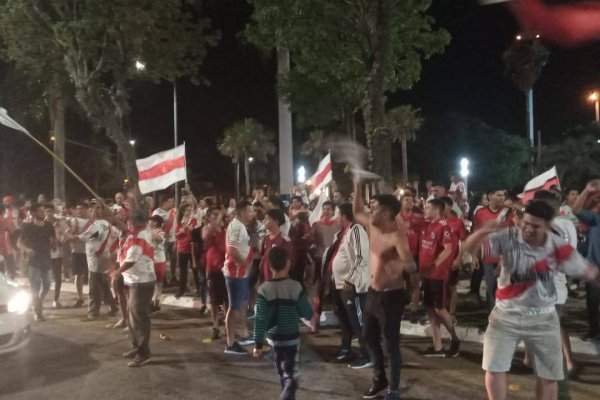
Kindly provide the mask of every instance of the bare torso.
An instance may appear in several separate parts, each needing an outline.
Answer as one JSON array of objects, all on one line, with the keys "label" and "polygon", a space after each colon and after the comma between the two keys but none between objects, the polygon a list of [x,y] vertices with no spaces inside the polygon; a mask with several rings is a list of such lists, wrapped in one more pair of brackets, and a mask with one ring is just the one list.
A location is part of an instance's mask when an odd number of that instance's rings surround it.
[{"label": "bare torso", "polygon": [[[383,233],[377,228],[371,225],[369,232],[371,261],[370,265],[371,271],[371,288],[377,291],[405,289],[403,275],[404,265],[412,261],[408,247],[408,243],[405,237],[398,234],[397,232]],[[406,248],[406,254],[400,255],[397,250],[398,241],[405,241],[399,245]]]}]

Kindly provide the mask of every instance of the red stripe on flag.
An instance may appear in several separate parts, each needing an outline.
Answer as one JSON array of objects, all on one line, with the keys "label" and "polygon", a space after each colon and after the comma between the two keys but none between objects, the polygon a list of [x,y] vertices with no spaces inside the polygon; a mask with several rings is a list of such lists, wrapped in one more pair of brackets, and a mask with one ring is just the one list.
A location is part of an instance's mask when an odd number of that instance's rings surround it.
[{"label": "red stripe on flag", "polygon": [[139,180],[143,180],[152,179],[162,176],[176,169],[185,167],[185,156],[181,156],[181,157],[173,159],[163,161],[145,170],[139,172]]},{"label": "red stripe on flag", "polygon": [[521,200],[523,204],[525,204],[529,201],[533,199],[535,192],[539,190],[548,190],[553,186],[557,185],[558,187],[559,183],[558,177],[553,177],[545,182],[544,184],[538,187],[526,191],[521,194]]},{"label": "red stripe on flag", "polygon": [[332,165],[333,164],[329,163],[327,164],[326,164],[323,170],[317,172],[314,177],[313,182],[313,187],[317,188],[318,187],[319,187],[324,180],[328,173],[332,171]]}]

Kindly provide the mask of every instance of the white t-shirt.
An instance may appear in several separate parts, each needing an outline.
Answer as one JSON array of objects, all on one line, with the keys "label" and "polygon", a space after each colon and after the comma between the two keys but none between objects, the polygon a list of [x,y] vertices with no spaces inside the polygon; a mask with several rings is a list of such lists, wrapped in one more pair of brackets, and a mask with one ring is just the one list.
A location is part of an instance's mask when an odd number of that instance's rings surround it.
[{"label": "white t-shirt", "polygon": [[449,194],[453,194],[457,191],[461,193],[463,198],[467,199],[466,187],[465,186],[464,182],[460,181],[456,183],[452,182],[449,189]]},{"label": "white t-shirt", "polygon": [[[369,239],[366,230],[359,224],[354,224],[344,232],[344,236],[332,261],[332,270],[336,289],[342,289],[345,281],[354,285],[357,293],[367,293],[370,283],[370,260]],[[343,232],[338,232],[338,235]]]},{"label": "white t-shirt", "polygon": [[56,247],[51,247],[51,259],[59,259],[63,258],[63,252],[64,232],[69,229],[69,228],[65,220],[59,218],[55,216],[53,223],[53,225],[56,237]]},{"label": "white t-shirt", "polygon": [[[71,233],[77,236],[81,234],[90,226],[89,219],[80,218],[76,217],[70,218],[69,224],[71,231]],[[72,241],[72,253],[86,253],[85,243],[80,240],[76,239]]]},{"label": "white t-shirt", "polygon": [[135,263],[131,268],[123,272],[124,282],[129,285],[133,284],[154,282],[156,278],[154,270],[153,250],[151,233],[149,229],[144,229],[136,235],[130,234],[125,241],[122,251],[125,251],[120,261],[121,265],[132,262]]},{"label": "white t-shirt", "polygon": [[[227,228],[226,235],[226,244],[227,248],[235,248],[243,259],[248,259],[251,251],[250,238],[246,226],[237,218],[233,218]],[[241,278],[248,276],[249,270],[247,271],[235,262],[235,260],[230,256],[228,250],[223,271],[224,275],[228,277]]]},{"label": "white t-shirt", "polygon": [[159,240],[155,240],[153,236],[152,245],[154,248],[154,263],[165,263],[166,261],[165,248],[165,235],[164,231],[160,230],[158,232],[159,236],[163,239]]},{"label": "white t-shirt", "polygon": [[169,231],[165,231],[166,238],[165,236],[166,243],[175,243],[175,236],[176,224],[175,217],[176,219],[175,213],[169,210],[165,210],[159,207],[160,208],[155,209],[152,214],[153,216],[157,215],[163,218],[164,223],[163,228],[165,228],[168,223],[170,217],[173,219],[171,227]]},{"label": "white t-shirt", "polygon": [[118,230],[110,225],[107,220],[95,220],[89,228],[77,237],[85,244],[85,249],[87,262],[89,271],[94,272],[108,273],[108,267],[110,256],[110,248],[116,236],[118,239]]}]

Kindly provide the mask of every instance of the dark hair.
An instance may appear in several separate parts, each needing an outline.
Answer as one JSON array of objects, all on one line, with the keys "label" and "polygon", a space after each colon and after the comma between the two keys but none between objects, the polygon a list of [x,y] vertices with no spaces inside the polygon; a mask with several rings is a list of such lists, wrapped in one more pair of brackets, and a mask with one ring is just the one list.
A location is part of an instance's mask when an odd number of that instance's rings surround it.
[{"label": "dark hair", "polygon": [[333,209],[334,207],[335,209],[334,203],[328,200],[324,202],[323,201],[322,207],[329,206]]},{"label": "dark hair", "polygon": [[177,221],[179,223],[181,223],[186,209],[189,207],[190,208],[192,208],[192,205],[188,203],[185,203],[181,205],[178,210]]},{"label": "dark hair", "polygon": [[161,206],[166,202],[172,199],[174,199],[174,197],[170,195],[166,194],[160,197],[160,204]]},{"label": "dark hair", "polygon": [[142,210],[135,210],[131,215],[131,220],[134,226],[140,227],[144,226],[147,222],[148,220],[148,216],[146,211]]},{"label": "dark hair", "polygon": [[249,202],[244,200],[241,201],[236,203],[236,205],[235,210],[239,212],[239,211],[243,211],[246,208],[253,205]]},{"label": "dark hair", "polygon": [[296,218],[298,218],[299,222],[302,223],[309,223],[309,216],[307,212],[299,212],[296,214]]},{"label": "dark hair", "polygon": [[404,189],[404,194],[402,197],[406,196],[407,195],[411,195],[412,197],[416,197],[417,195],[417,189],[411,186],[406,186]]},{"label": "dark hair", "polygon": [[46,203],[44,206],[44,209],[50,209],[55,210],[55,208],[54,204],[50,203]]},{"label": "dark hair", "polygon": [[252,206],[255,207],[262,209],[264,209],[263,204],[258,201],[256,201],[252,203]]},{"label": "dark hair", "polygon": [[439,199],[440,200],[444,203],[445,207],[446,206],[452,207],[454,203],[452,199],[448,196],[444,196]]},{"label": "dark hair", "polygon": [[527,204],[525,208],[525,213],[529,214],[535,217],[540,218],[547,222],[551,222],[555,215],[555,210],[547,202],[542,200],[534,199]]},{"label": "dark hair", "polygon": [[205,204],[206,207],[210,207],[214,205],[212,198],[208,197],[206,197],[202,200],[204,200]]},{"label": "dark hair", "polygon": [[288,259],[288,255],[286,250],[282,247],[278,246],[273,246],[269,251],[268,258],[271,269],[278,272],[284,270],[286,266]]},{"label": "dark hair", "polygon": [[349,221],[354,221],[353,209],[353,205],[350,203],[346,202],[339,205],[339,214],[344,217]]},{"label": "dark hair", "polygon": [[303,202],[302,197],[297,195],[291,197],[291,201],[297,200],[298,201],[301,203]]},{"label": "dark hair", "polygon": [[432,187],[435,186],[440,186],[445,188],[445,184],[443,182],[439,181],[435,181],[432,183]]},{"label": "dark hair", "polygon": [[278,225],[281,226],[285,224],[285,216],[282,210],[278,209],[268,209],[265,214],[275,221],[277,221]]},{"label": "dark hair", "polygon": [[152,215],[154,216],[150,217],[150,221],[151,221],[156,223],[158,227],[162,227],[164,222],[164,220],[161,216],[157,215]]},{"label": "dark hair", "polygon": [[442,214],[445,208],[445,204],[443,200],[441,199],[433,199],[428,201],[428,204],[439,211],[441,215],[441,212]]},{"label": "dark hair", "polygon": [[458,176],[456,172],[454,171],[450,171],[449,174],[450,177],[454,177],[453,176],[455,177]]},{"label": "dark hair", "polygon": [[401,208],[401,204],[399,200],[395,196],[387,194],[383,194],[381,195],[377,195],[372,198],[377,201],[379,205],[385,208],[392,213],[391,219],[395,219],[396,215],[400,212]]},{"label": "dark hair", "polygon": [[42,204],[38,203],[34,203],[30,206],[29,210],[32,215],[37,212],[37,209],[45,207]]},{"label": "dark hair", "polygon": [[533,199],[536,200],[544,201],[550,205],[556,212],[560,208],[561,198],[559,193],[548,190],[539,190],[534,193]]},{"label": "dark hair", "polygon": [[273,204],[276,208],[278,208],[282,210],[285,210],[285,205],[281,199],[277,196],[276,195],[272,195],[268,197],[268,201]]},{"label": "dark hair", "polygon": [[500,188],[496,186],[492,186],[486,190],[486,194],[491,195],[489,194],[493,194],[499,191],[506,191],[506,189]]}]

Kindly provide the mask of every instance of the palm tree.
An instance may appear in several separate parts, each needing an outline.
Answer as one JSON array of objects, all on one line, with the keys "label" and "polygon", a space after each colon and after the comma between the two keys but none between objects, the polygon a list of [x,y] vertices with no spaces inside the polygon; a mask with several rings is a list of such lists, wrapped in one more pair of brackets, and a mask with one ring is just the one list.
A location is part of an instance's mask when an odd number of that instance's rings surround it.
[{"label": "palm tree", "polygon": [[421,128],[424,121],[420,114],[421,110],[418,108],[414,108],[410,105],[402,105],[389,110],[386,115],[386,121],[390,134],[392,142],[401,142],[402,146],[403,180],[404,184],[408,182],[407,142],[410,140],[413,141],[416,139],[416,132]]},{"label": "palm tree", "polygon": [[548,49],[543,46],[538,39],[539,35],[529,35],[519,35],[509,49],[504,53],[503,58],[505,66],[505,76],[511,80],[526,96],[526,106],[528,133],[532,154],[530,155],[531,159],[531,174],[534,175],[534,159],[533,155],[534,137],[533,110],[533,88],[537,80],[540,76],[543,67],[546,63],[550,54]]},{"label": "palm tree", "polygon": [[310,132],[308,140],[302,143],[300,153],[303,155],[308,156],[314,158],[319,161],[328,153],[329,149],[329,140],[326,135],[325,130],[317,129]]},{"label": "palm tree", "polygon": [[240,162],[244,164],[246,194],[250,195],[250,181],[249,166],[250,158],[259,162],[266,162],[269,155],[275,154],[276,150],[275,146],[273,142],[274,134],[256,120],[250,118],[246,118],[233,124],[224,131],[223,138],[218,144],[218,149],[223,155],[231,158],[236,167],[236,198],[240,198]]}]

